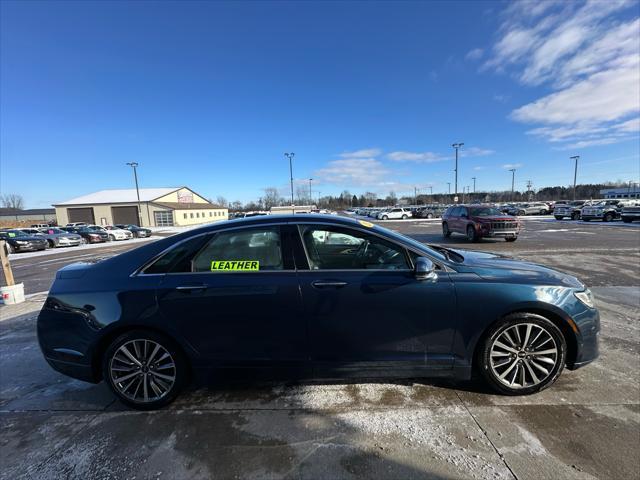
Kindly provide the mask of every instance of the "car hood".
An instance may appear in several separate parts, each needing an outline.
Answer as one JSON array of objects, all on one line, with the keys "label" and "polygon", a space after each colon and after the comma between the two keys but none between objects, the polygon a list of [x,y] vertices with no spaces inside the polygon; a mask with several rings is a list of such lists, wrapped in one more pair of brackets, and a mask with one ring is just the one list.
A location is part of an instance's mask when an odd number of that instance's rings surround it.
[{"label": "car hood", "polygon": [[516,222],[517,218],[510,216],[479,216],[475,217],[474,215],[473,220],[481,222],[485,221],[486,222],[503,222],[507,221]]},{"label": "car hood", "polygon": [[9,237],[5,238],[5,240],[26,241],[33,242],[31,241],[36,241],[40,242],[46,240],[44,236],[42,235],[26,235],[28,236],[23,236]]},{"label": "car hood", "polygon": [[454,250],[465,258],[461,266],[475,273],[483,279],[512,283],[530,283],[548,285],[556,285],[577,288],[584,288],[584,286],[577,278],[562,272],[534,263],[518,260],[507,256],[484,252],[465,250]]}]

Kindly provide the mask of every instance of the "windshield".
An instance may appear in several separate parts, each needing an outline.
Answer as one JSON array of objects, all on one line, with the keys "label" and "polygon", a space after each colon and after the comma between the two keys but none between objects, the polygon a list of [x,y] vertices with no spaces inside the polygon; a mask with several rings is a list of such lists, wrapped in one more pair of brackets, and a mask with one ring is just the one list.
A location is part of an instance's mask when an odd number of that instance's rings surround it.
[{"label": "windshield", "polygon": [[46,234],[62,234],[69,233],[65,231],[58,228],[46,228],[48,229],[43,229],[42,232]]},{"label": "windshield", "polygon": [[8,231],[0,232],[0,235],[6,238],[8,238],[25,237],[29,235],[20,230],[10,230]]},{"label": "windshield", "polygon": [[495,208],[491,207],[473,207],[468,209],[471,216],[479,217],[496,216],[504,216],[504,214],[499,210]]}]

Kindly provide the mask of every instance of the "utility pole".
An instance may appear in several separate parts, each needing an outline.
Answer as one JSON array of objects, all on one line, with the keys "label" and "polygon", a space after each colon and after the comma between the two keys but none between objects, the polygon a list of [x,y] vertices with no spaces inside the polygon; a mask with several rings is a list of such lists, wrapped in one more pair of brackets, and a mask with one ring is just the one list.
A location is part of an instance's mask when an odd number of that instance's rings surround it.
[{"label": "utility pole", "polygon": [[465,144],[461,142],[459,142],[457,143],[452,144],[452,146],[455,150],[455,185],[454,192],[457,197],[458,189],[458,150]]},{"label": "utility pole", "polygon": [[417,205],[417,188],[418,187],[414,186],[414,204]]},{"label": "utility pole", "polygon": [[515,173],[516,169],[515,168],[508,170],[512,172],[512,180],[511,197],[511,201],[514,201],[514,191]]},{"label": "utility pole", "polygon": [[448,188],[448,192],[449,196],[451,194],[451,190],[450,185],[451,187],[451,182],[447,182]]},{"label": "utility pole", "polygon": [[570,158],[571,160],[575,160],[574,179],[573,190],[573,199],[575,202],[576,198],[576,189],[577,175],[578,161],[580,157],[581,156],[577,155],[575,156],[571,156]]},{"label": "utility pole", "polygon": [[312,194],[312,183],[313,179],[311,178],[309,178],[309,202],[312,203],[313,203]]},{"label": "utility pole", "polygon": [[292,152],[290,153],[285,153],[284,155],[288,158],[289,162],[290,170],[290,179],[291,199],[291,205],[293,208],[294,204],[294,196],[293,183],[292,162],[293,158],[296,154]]},{"label": "utility pole", "polygon": [[132,167],[133,171],[137,197],[138,217],[139,226],[142,226],[142,217],[140,201],[139,189],[137,175],[137,167],[140,165],[136,162],[128,162],[125,164],[131,167]]},{"label": "utility pole", "polygon": [[473,192],[476,193],[476,177],[472,177],[473,183]]},{"label": "utility pole", "polygon": [[527,195],[528,201],[531,201],[532,199],[532,193],[531,189],[532,185],[532,181],[528,179],[527,184]]}]

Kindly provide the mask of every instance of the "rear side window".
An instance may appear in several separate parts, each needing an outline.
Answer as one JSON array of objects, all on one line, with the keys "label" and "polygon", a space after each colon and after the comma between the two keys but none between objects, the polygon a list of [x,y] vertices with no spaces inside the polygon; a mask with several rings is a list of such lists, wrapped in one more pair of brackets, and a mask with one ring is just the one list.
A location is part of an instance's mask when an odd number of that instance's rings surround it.
[{"label": "rear side window", "polygon": [[283,270],[283,260],[279,227],[264,227],[260,228],[222,232],[214,236],[193,258],[191,262],[191,272],[218,272]]}]

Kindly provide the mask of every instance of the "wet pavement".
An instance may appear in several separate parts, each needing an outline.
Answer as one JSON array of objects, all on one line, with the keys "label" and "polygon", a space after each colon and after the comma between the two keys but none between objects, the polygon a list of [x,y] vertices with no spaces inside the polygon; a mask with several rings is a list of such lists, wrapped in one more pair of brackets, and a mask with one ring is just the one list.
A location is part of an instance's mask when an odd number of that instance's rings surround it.
[{"label": "wet pavement", "polygon": [[[582,243],[566,240],[566,232],[539,232],[549,227],[530,223],[530,237],[523,236],[515,245],[494,241],[473,244],[473,248],[509,254],[578,274],[594,291],[602,319],[601,358],[593,364],[573,372],[565,371],[554,386],[534,396],[514,397],[494,395],[475,382],[462,384],[422,381],[303,382],[294,384],[271,381],[253,382],[225,379],[207,388],[191,388],[164,410],[153,412],[134,412],[116,402],[104,384],[93,385],[69,379],[51,370],[40,354],[35,333],[35,316],[45,296],[35,295],[22,305],[0,307],[0,479],[116,478],[145,479],[170,478],[275,478],[310,479],[328,478],[539,479],[638,478],[640,467],[640,270],[640,230],[619,229],[611,243],[611,227],[567,226],[592,232],[598,238]],[[437,226],[403,225],[412,235],[437,236]],[[470,247],[462,237],[450,241],[460,247]]]}]

